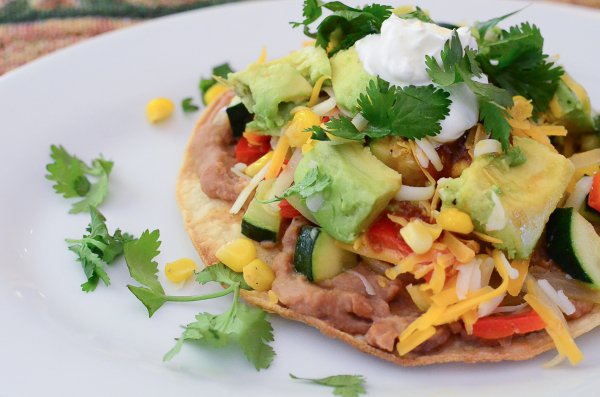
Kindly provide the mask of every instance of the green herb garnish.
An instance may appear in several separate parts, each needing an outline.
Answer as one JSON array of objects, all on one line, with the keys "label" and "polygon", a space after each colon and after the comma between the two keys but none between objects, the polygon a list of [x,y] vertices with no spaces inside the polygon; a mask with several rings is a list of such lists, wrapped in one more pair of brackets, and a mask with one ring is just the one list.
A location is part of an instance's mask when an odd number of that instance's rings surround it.
[{"label": "green herb garnish", "polygon": [[200,108],[199,107],[193,103],[193,98],[189,97],[182,99],[181,106],[184,113],[191,113],[196,111]]},{"label": "green herb garnish", "polygon": [[292,379],[306,381],[314,384],[326,386],[334,388],[333,394],[337,396],[348,397],[357,397],[361,394],[366,394],[364,386],[365,380],[363,376],[359,375],[336,375],[318,379],[300,378],[290,373],[289,375]]},{"label": "green herb garnish", "polygon": [[[316,45],[326,49],[330,57],[340,50],[348,49],[357,41],[370,34],[379,33],[383,22],[391,15],[391,7],[378,4],[373,4],[360,8],[354,8],[337,1],[322,3],[317,0],[305,0],[303,12],[304,20],[300,22],[291,22],[293,27],[304,26],[304,33],[309,37],[316,39]],[[324,18],[317,27],[315,32],[310,31],[310,25],[316,21],[322,14],[322,7],[334,13]]]},{"label": "green herb garnish", "polygon": [[526,23],[511,27],[507,30],[502,30],[497,37],[490,38],[480,37],[479,44],[479,53],[477,57],[482,69],[489,77],[491,82],[507,90],[513,95],[520,95],[532,100],[535,112],[542,112],[546,110],[550,101],[555,94],[559,80],[564,73],[563,69],[548,60],[548,55],[543,53],[544,40],[539,29],[534,25]]},{"label": "green herb garnish", "polygon": [[[103,202],[108,192],[108,179],[114,163],[101,157],[92,160],[91,167],[78,158],[72,155],[62,146],[51,145],[51,153],[52,163],[47,164],[46,168],[49,173],[46,178],[57,183],[53,185],[54,190],[65,198],[83,197],[83,199],[73,204],[69,212],[73,213],[87,212],[90,206],[97,207]],[[90,182],[89,177],[95,178],[95,182]]]},{"label": "green herb garnish", "polygon": [[313,133],[313,139],[324,140],[325,131],[339,137],[355,140],[361,140],[366,137],[379,138],[386,136],[397,136],[412,139],[419,139],[429,136],[437,135],[441,130],[440,122],[448,115],[450,103],[448,92],[432,85],[399,87],[391,85],[383,79],[379,78],[370,82],[365,93],[359,96],[358,104],[364,117],[369,123],[363,131],[359,131],[348,117],[342,116],[332,119],[325,124],[324,128],[317,126],[310,129]]},{"label": "green herb garnish", "polygon": [[441,54],[442,65],[436,59],[430,56],[426,56],[427,71],[433,82],[442,87],[450,87],[459,83],[465,83],[472,92],[477,95],[480,106],[480,118],[486,131],[495,139],[499,140],[506,151],[510,145],[509,140],[511,128],[506,118],[510,117],[505,108],[513,105],[512,96],[507,90],[497,87],[492,84],[484,83],[476,80],[482,75],[482,71],[478,63],[476,51],[468,47],[463,50],[463,48],[456,30],[445,44]]},{"label": "green herb garnish", "polygon": [[70,244],[68,249],[77,255],[77,260],[82,264],[87,280],[88,281],[81,285],[83,291],[88,292],[94,291],[101,279],[107,287],[110,283],[110,279],[105,269],[106,265],[112,264],[123,252],[123,248],[124,244],[133,239],[133,236],[116,229],[113,235],[110,234],[105,223],[106,219],[95,207],[90,207],[91,222],[87,228],[88,234],[84,235],[81,239],[67,239],[66,242]]}]

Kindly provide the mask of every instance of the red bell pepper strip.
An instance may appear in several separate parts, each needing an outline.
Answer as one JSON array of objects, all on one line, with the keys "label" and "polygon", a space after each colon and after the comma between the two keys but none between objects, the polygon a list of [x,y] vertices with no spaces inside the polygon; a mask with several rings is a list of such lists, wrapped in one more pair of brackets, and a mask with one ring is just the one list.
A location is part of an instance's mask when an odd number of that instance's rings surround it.
[{"label": "red bell pepper strip", "polygon": [[600,212],[600,172],[596,172],[593,178],[592,186],[589,193],[588,200],[588,205],[595,210]]},{"label": "red bell pepper strip", "polygon": [[301,213],[292,206],[287,200],[283,199],[279,204],[280,212],[281,217],[290,219],[296,217],[301,216]]},{"label": "red bell pepper strip", "polygon": [[508,337],[517,334],[524,334],[540,330],[545,328],[545,324],[539,315],[533,309],[522,313],[507,315],[492,315],[478,319],[473,325],[473,334],[478,337],[484,339],[498,339]]},{"label": "red bell pepper strip", "polygon": [[368,241],[376,248],[385,248],[397,251],[404,255],[408,255],[412,252],[411,248],[408,246],[399,233],[401,226],[393,222],[388,218],[385,212],[367,231],[366,233]]},{"label": "red bell pepper strip", "polygon": [[249,144],[248,140],[244,137],[241,137],[235,148],[235,153],[237,161],[248,165],[256,161],[270,150],[271,150],[270,141],[270,137],[268,141],[264,141],[259,145],[255,145]]}]

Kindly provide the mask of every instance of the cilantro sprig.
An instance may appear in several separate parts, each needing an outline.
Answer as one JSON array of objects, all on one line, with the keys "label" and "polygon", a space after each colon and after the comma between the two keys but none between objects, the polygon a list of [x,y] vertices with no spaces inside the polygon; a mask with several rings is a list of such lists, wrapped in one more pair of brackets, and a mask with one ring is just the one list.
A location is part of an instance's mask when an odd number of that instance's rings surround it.
[{"label": "cilantro sprig", "polygon": [[129,290],[139,299],[146,308],[150,317],[166,302],[191,302],[212,299],[232,294],[234,295],[232,306],[226,312],[217,315],[205,312],[197,315],[195,321],[187,325],[174,347],[164,357],[164,361],[169,361],[179,352],[186,341],[191,341],[215,347],[221,347],[237,344],[257,370],[268,368],[275,354],[269,343],[273,340],[273,330],[264,311],[258,308],[252,308],[239,301],[240,289],[249,289],[241,274],[234,272],[221,263],[206,268],[197,275],[196,281],[203,285],[213,281],[226,286],[223,290],[214,293],[192,296],[172,296],[166,295],[157,277],[158,265],[154,259],[160,252],[160,231],[144,231],[139,239],[128,242],[125,246],[125,258],[132,278],[143,286],[128,285]]},{"label": "cilantro sprig", "polygon": [[193,98],[191,97],[185,97],[181,102],[181,106],[184,113],[192,113],[198,110],[199,108],[194,102]]},{"label": "cilantro sprig", "polygon": [[365,93],[361,94],[357,102],[364,117],[369,123],[363,131],[359,131],[349,118],[343,115],[337,118],[333,118],[322,127],[316,126],[310,129],[313,133],[313,139],[325,140],[325,132],[347,139],[356,140],[361,140],[366,137],[379,138],[386,136],[396,136],[411,139],[419,139],[429,136],[437,135],[441,130],[441,122],[449,113],[450,101],[448,92],[432,85],[399,87],[391,85],[386,81],[378,77],[370,82]]},{"label": "cilantro sprig", "polygon": [[509,91],[491,84],[478,81],[482,76],[482,70],[477,60],[477,52],[469,47],[463,48],[458,33],[454,31],[451,38],[446,42],[440,56],[441,64],[433,57],[426,56],[427,71],[433,82],[440,86],[449,89],[459,83],[463,83],[477,96],[480,107],[480,118],[486,131],[495,139],[499,140],[506,151],[510,145],[509,140],[511,128],[507,120],[508,116],[506,108],[513,105],[512,96]]},{"label": "cilantro sprig", "polygon": [[[328,50],[330,56],[341,50],[351,47],[355,42],[368,35],[380,32],[382,23],[391,15],[392,7],[385,5],[373,4],[358,8],[348,6],[339,1],[334,1],[323,3],[318,0],[305,0],[303,11],[304,20],[300,22],[291,22],[293,27],[303,26],[305,35],[312,38],[316,39],[316,45]],[[322,20],[314,32],[310,30],[310,25],[322,16],[323,8],[334,12]]]},{"label": "cilantro sprig", "polygon": [[[97,207],[103,202],[107,195],[108,191],[108,180],[113,166],[113,162],[105,159],[101,156],[93,160],[90,166],[75,156],[70,154],[63,146],[51,145],[51,153],[52,163],[47,164],[46,168],[49,174],[45,175],[47,179],[56,182],[53,186],[54,190],[65,198],[72,198],[79,197],[84,199],[73,203],[69,213],[79,213],[88,211],[90,206]],[[91,176],[95,181],[91,183],[90,178]]]},{"label": "cilantro sprig", "polygon": [[489,77],[493,83],[505,89],[513,95],[520,95],[532,100],[535,112],[544,112],[555,93],[560,79],[565,72],[561,67],[548,60],[548,55],[544,54],[543,49],[544,40],[538,27],[527,23],[523,23],[501,31],[497,36],[485,34],[479,38],[479,53],[477,57],[482,69]]},{"label": "cilantro sprig", "polygon": [[333,389],[333,394],[337,396],[346,397],[357,397],[361,394],[365,394],[365,380],[363,376],[359,375],[336,375],[323,378],[314,379],[308,378],[300,378],[290,373],[289,375],[292,379],[297,380],[306,381],[315,384],[334,388]]},{"label": "cilantro sprig", "polygon": [[332,181],[330,176],[325,174],[321,174],[317,165],[315,163],[314,167],[311,167],[302,180],[288,188],[281,196],[277,196],[272,199],[260,202],[265,203],[270,203],[283,200],[283,199],[295,194],[305,199],[316,194],[321,192],[329,186]]},{"label": "cilantro sprig", "polygon": [[110,279],[106,271],[106,266],[112,264],[123,252],[123,246],[129,241],[133,240],[134,237],[117,229],[111,236],[106,225],[106,219],[101,212],[94,207],[89,207],[91,220],[86,230],[89,232],[80,239],[65,239],[69,245],[68,249],[77,255],[77,259],[82,265],[87,281],[81,285],[82,290],[86,292],[91,292],[95,290],[99,281],[102,280],[105,285],[110,285]]}]

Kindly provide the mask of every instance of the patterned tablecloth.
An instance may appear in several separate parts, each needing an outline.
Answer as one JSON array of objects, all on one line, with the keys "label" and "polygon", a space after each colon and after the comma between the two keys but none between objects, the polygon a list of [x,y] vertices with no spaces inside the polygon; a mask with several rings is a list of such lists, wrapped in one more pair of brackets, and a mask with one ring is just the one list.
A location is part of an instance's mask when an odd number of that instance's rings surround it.
[{"label": "patterned tablecloth", "polygon": [[[202,7],[230,2],[242,1],[244,0],[0,0],[0,75],[5,73],[38,57],[68,45],[98,34],[136,23],[142,20]],[[570,3],[600,8],[600,0],[557,0]]]}]

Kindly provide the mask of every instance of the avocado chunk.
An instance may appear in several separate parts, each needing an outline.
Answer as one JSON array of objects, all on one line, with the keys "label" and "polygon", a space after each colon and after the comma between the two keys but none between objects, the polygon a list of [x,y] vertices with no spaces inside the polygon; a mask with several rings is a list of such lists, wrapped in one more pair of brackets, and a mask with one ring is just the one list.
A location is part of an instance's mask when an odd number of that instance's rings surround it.
[{"label": "avocado chunk", "polygon": [[323,75],[332,75],[328,57],[322,48],[307,47],[301,50],[296,51],[283,58],[269,62],[251,64],[246,70],[229,74],[226,83],[234,89],[248,110],[254,114],[254,120],[247,124],[247,129],[261,131],[267,134],[278,135],[280,129],[291,119],[290,110],[295,106],[304,104],[309,100],[314,82]]},{"label": "avocado chunk", "polygon": [[354,46],[346,50],[340,51],[331,58],[332,84],[337,103],[342,109],[352,114],[358,113],[359,109],[357,102],[360,94],[365,92],[370,81],[376,78],[366,72],[359,58]]},{"label": "avocado chunk", "polygon": [[591,112],[591,107],[589,97],[584,88],[568,75],[564,74],[558,84],[556,92],[549,105],[548,115],[551,120],[565,127],[571,133],[582,133],[594,131],[595,127],[593,118]]},{"label": "avocado chunk", "polygon": [[[313,171],[316,166],[320,175],[329,179],[330,183],[318,194],[322,194],[322,203],[316,208],[308,209],[312,216],[325,232],[337,240],[346,243],[350,243],[377,218],[400,188],[402,179],[401,175],[388,167],[372,155],[368,147],[364,147],[357,143],[336,144],[331,142],[317,142],[312,150],[305,155],[296,168],[294,178],[296,184],[302,183],[308,173]],[[306,201],[311,201],[311,196],[306,199],[301,199],[305,207],[310,208]]]},{"label": "avocado chunk", "polygon": [[[470,166],[464,170],[460,177],[455,179],[444,179],[439,181],[440,195],[442,202],[442,208],[455,207],[471,216],[476,230],[500,239],[503,243],[494,245],[500,249],[506,251],[510,258],[524,259],[530,256],[544,229],[546,223],[559,202],[574,172],[574,167],[569,160],[545,146],[529,138],[513,137],[514,146],[520,149],[525,160],[514,163],[510,154],[489,154],[476,158]],[[500,203],[504,213],[503,222],[504,226],[499,229],[497,221],[495,227],[491,227],[493,213],[497,214],[496,203]]]}]

